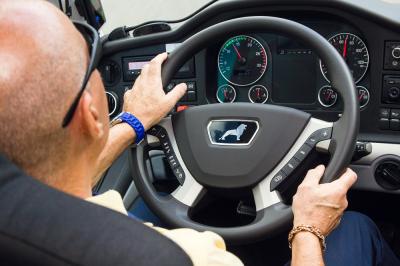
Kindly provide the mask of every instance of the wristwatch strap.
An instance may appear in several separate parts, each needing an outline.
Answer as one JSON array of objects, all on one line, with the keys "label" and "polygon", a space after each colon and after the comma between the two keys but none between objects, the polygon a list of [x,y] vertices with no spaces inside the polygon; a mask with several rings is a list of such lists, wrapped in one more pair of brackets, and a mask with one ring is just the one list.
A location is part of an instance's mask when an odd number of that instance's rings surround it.
[{"label": "wristwatch strap", "polygon": [[141,142],[144,138],[145,136],[145,130],[142,124],[133,114],[126,112],[122,112],[114,119],[113,120],[111,124],[113,125],[124,122],[131,126],[135,132],[136,134],[136,138],[135,143],[137,144]]}]

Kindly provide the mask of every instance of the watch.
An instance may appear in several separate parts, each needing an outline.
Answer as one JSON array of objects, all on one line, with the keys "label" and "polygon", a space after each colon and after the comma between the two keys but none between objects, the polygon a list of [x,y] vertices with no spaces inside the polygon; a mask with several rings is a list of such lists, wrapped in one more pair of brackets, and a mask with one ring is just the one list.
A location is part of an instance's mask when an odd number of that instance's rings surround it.
[{"label": "watch", "polygon": [[141,122],[132,114],[128,112],[122,112],[113,119],[110,123],[111,127],[121,123],[126,123],[132,127],[136,134],[136,138],[135,143],[138,144],[144,139],[145,135],[145,130]]}]

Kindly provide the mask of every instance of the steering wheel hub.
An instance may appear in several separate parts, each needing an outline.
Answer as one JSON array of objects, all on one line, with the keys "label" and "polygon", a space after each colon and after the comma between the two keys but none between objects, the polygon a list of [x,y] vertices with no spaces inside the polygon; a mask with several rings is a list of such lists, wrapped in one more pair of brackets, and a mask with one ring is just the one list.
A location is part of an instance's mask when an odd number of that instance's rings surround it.
[{"label": "steering wheel hub", "polygon": [[307,124],[310,118],[309,114],[291,108],[269,105],[258,105],[247,103],[238,103],[236,104],[214,104],[195,107],[172,116],[172,123],[179,150],[188,169],[199,183],[207,187],[222,188],[236,188],[251,187],[255,185],[267,175],[287,153],[299,136]]}]

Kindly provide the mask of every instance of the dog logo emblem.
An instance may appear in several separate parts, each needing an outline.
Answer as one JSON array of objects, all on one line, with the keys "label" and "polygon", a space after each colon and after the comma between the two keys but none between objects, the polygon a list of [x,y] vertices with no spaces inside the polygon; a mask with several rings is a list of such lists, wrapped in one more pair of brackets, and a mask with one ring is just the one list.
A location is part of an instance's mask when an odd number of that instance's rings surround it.
[{"label": "dog logo emblem", "polygon": [[226,137],[231,136],[236,136],[236,140],[239,141],[240,141],[240,139],[247,127],[248,126],[244,124],[240,124],[236,129],[229,130],[224,133],[222,137],[219,138],[219,140],[221,140],[225,141]]}]

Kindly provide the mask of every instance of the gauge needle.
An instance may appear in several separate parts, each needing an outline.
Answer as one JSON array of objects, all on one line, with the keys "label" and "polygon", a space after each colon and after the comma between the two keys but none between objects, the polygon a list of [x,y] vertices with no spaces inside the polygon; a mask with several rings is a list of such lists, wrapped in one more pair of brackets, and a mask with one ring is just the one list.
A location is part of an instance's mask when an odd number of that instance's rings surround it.
[{"label": "gauge needle", "polygon": [[362,92],[361,93],[359,96],[359,100],[361,100],[364,96],[364,94],[366,93]]},{"label": "gauge needle", "polygon": [[242,57],[237,48],[234,44],[233,47],[235,51],[239,58],[239,61]]},{"label": "gauge needle", "polygon": [[327,94],[326,100],[329,100],[331,98],[332,92],[330,91],[328,91],[328,96]]},{"label": "gauge needle", "polygon": [[347,49],[348,39],[349,35],[347,35],[345,41],[344,40],[343,54],[342,54],[344,59],[346,59],[347,53]]}]

